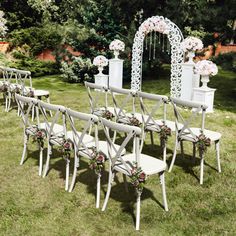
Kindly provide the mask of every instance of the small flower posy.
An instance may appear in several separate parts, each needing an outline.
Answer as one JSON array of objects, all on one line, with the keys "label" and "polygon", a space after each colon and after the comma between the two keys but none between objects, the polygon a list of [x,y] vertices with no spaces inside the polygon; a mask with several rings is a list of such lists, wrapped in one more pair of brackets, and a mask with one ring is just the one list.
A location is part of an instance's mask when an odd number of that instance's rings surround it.
[{"label": "small flower posy", "polygon": [[96,174],[100,174],[102,170],[103,167],[104,169],[104,164],[106,159],[106,155],[102,152],[100,151],[98,152],[94,149],[93,151],[92,158],[89,163],[89,167],[94,170]]},{"label": "small flower posy", "polygon": [[96,57],[95,57],[93,61],[93,65],[97,66],[98,67],[104,67],[108,65],[108,59],[104,56],[100,55]]},{"label": "small flower posy", "polygon": [[0,87],[0,91],[4,93],[6,93],[8,90],[8,85],[5,83],[3,83]]},{"label": "small flower posy", "polygon": [[28,97],[34,98],[34,92],[31,88],[27,94],[27,98]]},{"label": "small flower posy", "polygon": [[141,123],[137,118],[133,116],[134,117],[128,117],[129,121],[129,125],[135,126],[139,127],[141,124]]},{"label": "small flower posy", "polygon": [[37,125],[35,131],[33,138],[34,143],[35,142],[39,142],[38,143],[40,146],[41,147],[43,148],[44,144],[44,140],[46,137],[46,131],[42,129],[39,129]]},{"label": "small flower posy", "polygon": [[216,65],[216,63],[215,65],[212,61],[206,60],[201,60],[203,61],[198,61],[196,64],[195,68],[195,72],[201,75],[206,76],[214,76],[218,73],[218,69]]},{"label": "small flower posy", "polygon": [[181,46],[184,52],[191,51],[201,50],[203,48],[203,44],[201,40],[198,38],[190,36],[190,37],[185,38],[181,44]]},{"label": "small flower posy", "polygon": [[125,47],[125,45],[123,41],[116,39],[112,41],[109,46],[109,49],[113,51],[124,51]]},{"label": "small flower posy", "polygon": [[145,182],[147,178],[147,175],[142,171],[141,167],[137,168],[137,164],[135,161],[133,164],[133,167],[131,171],[131,177],[130,175],[131,180],[131,184],[137,189],[137,191],[141,192],[143,189]]},{"label": "small flower posy", "polygon": [[207,150],[207,146],[208,148],[211,144],[211,142],[210,138],[208,138],[202,133],[196,138],[198,139],[197,142],[197,147],[198,149],[200,154],[202,154],[206,152]]},{"label": "small flower posy", "polygon": [[70,140],[66,139],[63,139],[62,146],[62,151],[64,160],[65,159],[69,159],[70,157],[73,146]]},{"label": "small flower posy", "polygon": [[167,141],[169,136],[171,136],[171,128],[167,127],[169,126],[164,125],[160,125],[160,133],[159,131],[161,146],[164,147],[164,145],[165,145]]},{"label": "small flower posy", "polygon": [[105,110],[104,112],[103,110],[102,117],[103,118],[110,120],[113,120],[111,119],[115,116],[108,110]]}]

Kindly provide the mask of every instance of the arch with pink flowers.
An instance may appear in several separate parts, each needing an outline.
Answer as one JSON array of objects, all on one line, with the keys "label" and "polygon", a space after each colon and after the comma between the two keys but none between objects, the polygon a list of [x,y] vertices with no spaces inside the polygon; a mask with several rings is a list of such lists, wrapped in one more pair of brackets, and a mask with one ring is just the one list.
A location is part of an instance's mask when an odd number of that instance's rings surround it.
[{"label": "arch with pink flowers", "polygon": [[140,26],[138,30],[135,35],[132,51],[132,61],[131,84],[131,89],[136,90],[141,90],[142,78],[142,68],[143,46],[145,37],[149,32],[155,31],[167,35],[170,45],[171,60],[170,93],[172,97],[180,97],[181,89],[181,82],[182,68],[181,64],[183,63],[184,59],[184,53],[180,45],[183,40],[183,36],[178,26],[172,22],[168,19],[161,16],[153,16],[144,21]]}]

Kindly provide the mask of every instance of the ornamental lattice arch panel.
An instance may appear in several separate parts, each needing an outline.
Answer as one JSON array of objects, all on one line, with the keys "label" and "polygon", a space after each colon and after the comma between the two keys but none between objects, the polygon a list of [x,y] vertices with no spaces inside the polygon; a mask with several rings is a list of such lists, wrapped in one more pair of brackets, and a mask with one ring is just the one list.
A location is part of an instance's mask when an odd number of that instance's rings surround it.
[{"label": "ornamental lattice arch panel", "polygon": [[140,26],[138,30],[135,35],[132,51],[132,61],[131,84],[131,89],[136,90],[141,90],[142,76],[142,67],[143,47],[145,36],[149,33],[153,31],[160,32],[158,33],[166,34],[170,44],[171,54],[171,89],[170,94],[174,97],[180,97],[181,89],[181,81],[182,69],[181,64],[184,60],[184,53],[179,44],[183,41],[183,36],[180,30],[177,25],[176,25],[168,19],[161,16],[153,16],[144,21]]}]

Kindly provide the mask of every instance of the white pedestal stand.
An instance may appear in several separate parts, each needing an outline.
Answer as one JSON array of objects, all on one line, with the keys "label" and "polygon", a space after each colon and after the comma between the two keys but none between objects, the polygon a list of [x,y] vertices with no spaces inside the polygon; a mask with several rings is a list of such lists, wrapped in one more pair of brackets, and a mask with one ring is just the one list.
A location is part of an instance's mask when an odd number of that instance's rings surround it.
[{"label": "white pedestal stand", "polygon": [[100,85],[103,86],[108,87],[108,75],[105,75],[101,73],[100,73],[96,75],[94,75],[95,79],[95,83],[96,85]]},{"label": "white pedestal stand", "polygon": [[123,86],[123,60],[119,59],[110,59],[109,62],[109,88],[110,86],[113,87],[122,88]]},{"label": "white pedestal stand", "polygon": [[182,69],[181,86],[181,99],[186,100],[192,100],[192,95],[194,80],[194,64],[195,66],[194,62],[186,62],[182,64]]},{"label": "white pedestal stand", "polygon": [[214,98],[214,94],[216,90],[208,87],[202,88],[204,87],[199,87],[201,88],[194,88],[193,91],[193,101],[196,101],[205,103],[208,107],[206,111],[206,113],[210,113],[214,112],[213,109]]}]

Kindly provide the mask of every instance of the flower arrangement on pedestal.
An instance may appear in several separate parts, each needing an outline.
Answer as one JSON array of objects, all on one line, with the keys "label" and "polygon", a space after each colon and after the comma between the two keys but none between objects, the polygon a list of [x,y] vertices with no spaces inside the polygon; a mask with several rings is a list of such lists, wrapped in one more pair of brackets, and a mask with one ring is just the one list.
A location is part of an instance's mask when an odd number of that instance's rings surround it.
[{"label": "flower arrangement on pedestal", "polygon": [[115,58],[116,59],[118,59],[119,51],[124,51],[125,47],[125,45],[123,41],[116,39],[114,40],[110,43],[109,48],[112,52],[113,51]]},{"label": "flower arrangement on pedestal", "polygon": [[201,40],[198,38],[192,36],[188,36],[190,37],[185,38],[181,44],[181,47],[184,52],[187,52],[187,55],[189,59],[189,62],[193,62],[193,58],[195,55],[195,51],[200,50],[203,48],[203,44]]},{"label": "flower arrangement on pedestal", "polygon": [[195,72],[201,75],[202,88],[207,88],[207,84],[209,81],[209,76],[214,76],[218,73],[218,69],[216,65],[211,61],[207,60],[204,60],[197,62],[195,68]]},{"label": "flower arrangement on pedestal", "polygon": [[108,60],[105,56],[101,55],[100,55],[96,57],[95,57],[93,61],[93,65],[97,66],[99,71],[99,74],[102,74],[103,68],[108,65]]}]

